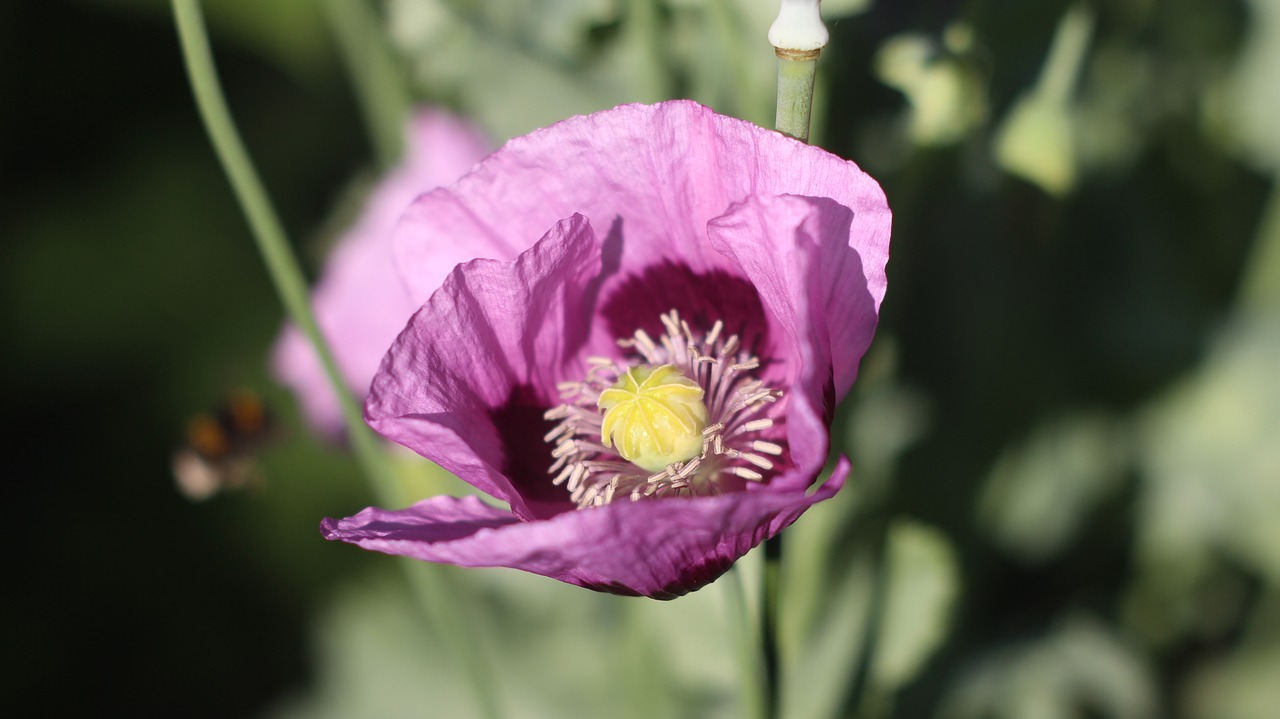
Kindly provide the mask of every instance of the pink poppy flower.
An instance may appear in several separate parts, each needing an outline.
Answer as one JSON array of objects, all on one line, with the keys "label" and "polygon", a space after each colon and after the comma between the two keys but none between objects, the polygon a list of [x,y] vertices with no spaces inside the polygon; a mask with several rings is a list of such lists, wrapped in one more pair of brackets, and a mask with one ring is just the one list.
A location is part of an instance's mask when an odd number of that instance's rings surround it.
[{"label": "pink poppy flower", "polygon": [[[392,232],[398,219],[417,196],[429,190],[454,182],[492,150],[475,127],[443,111],[424,107],[414,114],[406,135],[406,152],[400,166],[383,178],[369,197],[362,214],[337,244],[313,293],[312,304],[319,324],[331,346],[341,374],[362,400],[385,352],[414,311],[430,294],[414,297],[397,276],[391,249]],[[337,398],[311,345],[296,327],[288,324],[277,341],[272,360],[274,375],[294,391],[311,426],[329,437],[342,436],[343,420]],[[436,268],[434,281],[437,285],[457,262],[470,258],[461,254]]]},{"label": "pink poppy flower", "polygon": [[[457,184],[419,197],[397,227],[394,245],[398,269],[414,295],[432,292],[384,357],[365,406],[366,419],[379,433],[420,453],[508,506],[502,509],[473,498],[434,497],[402,510],[369,508],[348,519],[323,521],[323,535],[386,553],[457,565],[513,567],[604,592],[669,599],[700,588],[723,574],[737,559],[842,487],[851,465],[841,457],[827,482],[814,486],[827,458],[832,411],[854,382],[859,361],[872,339],[886,284],[890,213],[879,185],[850,161],[684,100],[651,106],[628,106],[569,120],[510,142]],[[457,266],[437,289],[443,248],[463,249],[478,259]]]}]

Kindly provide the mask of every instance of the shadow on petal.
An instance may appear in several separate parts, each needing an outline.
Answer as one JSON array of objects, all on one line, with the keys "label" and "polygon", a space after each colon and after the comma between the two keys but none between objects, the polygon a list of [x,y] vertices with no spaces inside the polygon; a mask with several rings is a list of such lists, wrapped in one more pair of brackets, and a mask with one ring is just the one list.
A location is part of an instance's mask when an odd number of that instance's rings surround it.
[{"label": "shadow on petal", "polygon": [[546,518],[574,508],[566,488],[552,484],[553,477],[548,472],[552,462],[550,448],[544,437],[556,424],[544,418],[544,414],[553,405],[532,386],[523,384],[513,387],[505,403],[491,410],[490,417],[496,429],[505,453],[501,470],[524,500],[536,518]]},{"label": "shadow on petal", "polygon": [[602,306],[601,313],[613,337],[628,338],[638,329],[642,329],[652,337],[659,337],[666,332],[659,317],[673,309],[677,310],[696,332],[706,332],[718,319],[724,322],[726,334],[738,334],[745,346],[755,353],[769,355],[769,324],[760,298],[754,286],[744,278],[719,269],[697,274],[689,266],[671,261],[663,261],[644,270],[618,279]]}]

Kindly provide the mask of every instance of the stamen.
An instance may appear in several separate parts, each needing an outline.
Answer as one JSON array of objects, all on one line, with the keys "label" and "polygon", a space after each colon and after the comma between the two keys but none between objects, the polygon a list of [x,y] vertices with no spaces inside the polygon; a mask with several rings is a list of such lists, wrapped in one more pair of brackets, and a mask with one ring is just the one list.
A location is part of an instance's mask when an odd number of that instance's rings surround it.
[{"label": "stamen", "polygon": [[658,349],[654,342],[643,329],[636,330],[635,337],[637,347],[649,362],[654,363],[657,356]]},{"label": "stamen", "polygon": [[588,470],[581,464],[575,464],[569,478],[569,486],[574,487],[579,486],[582,480],[586,475]]},{"label": "stamen", "polygon": [[716,320],[711,330],[708,334],[703,343],[708,346],[714,346],[724,326],[722,321]]},{"label": "stamen", "polygon": [[669,336],[679,336],[681,333],[680,323],[678,317],[674,312],[661,316],[661,321],[666,328]]},{"label": "stamen", "polygon": [[680,322],[680,327],[683,334],[687,341],[687,346],[692,350],[698,343],[690,327],[686,321],[682,320]]},{"label": "stamen", "polygon": [[634,501],[674,497],[714,496],[741,489],[741,481],[766,482],[786,448],[773,435],[781,436],[772,417],[760,416],[783,396],[752,375],[762,366],[760,359],[742,350],[738,334],[722,339],[724,323],[717,320],[702,337],[674,310],[659,317],[666,332],[655,340],[642,329],[616,343],[634,355],[629,362],[589,356],[584,380],[557,384],[564,402],[543,415],[558,424],[543,437],[551,446],[553,485],[565,487],[579,508],[603,505],[625,496]]},{"label": "stamen", "polygon": [[571,466],[565,466],[555,478],[552,482],[555,485],[559,486],[583,465],[576,464]]},{"label": "stamen", "polygon": [[736,335],[731,335],[729,339],[725,343],[721,351],[722,356],[735,354],[739,346],[739,337]]},{"label": "stamen", "polygon": [[761,440],[752,441],[751,447],[756,451],[777,456],[782,455],[783,449],[780,445],[770,442]]},{"label": "stamen", "polygon": [[579,440],[576,447],[581,451],[600,453],[605,454],[610,452],[611,450],[600,443],[586,440]]}]

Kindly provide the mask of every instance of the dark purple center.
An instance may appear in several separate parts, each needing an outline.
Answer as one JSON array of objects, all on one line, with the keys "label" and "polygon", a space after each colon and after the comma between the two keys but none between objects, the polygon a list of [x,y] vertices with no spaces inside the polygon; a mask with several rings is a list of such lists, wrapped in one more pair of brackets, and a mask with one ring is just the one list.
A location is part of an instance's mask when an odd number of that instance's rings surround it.
[{"label": "dark purple center", "polygon": [[611,282],[601,312],[611,334],[620,338],[630,337],[640,328],[655,339],[665,333],[660,317],[674,308],[696,333],[706,332],[718,319],[725,324],[725,335],[738,334],[747,350],[763,356],[768,345],[768,325],[762,303],[755,288],[748,280],[720,270],[697,274],[687,266],[669,261],[645,268],[642,273],[619,278]]}]

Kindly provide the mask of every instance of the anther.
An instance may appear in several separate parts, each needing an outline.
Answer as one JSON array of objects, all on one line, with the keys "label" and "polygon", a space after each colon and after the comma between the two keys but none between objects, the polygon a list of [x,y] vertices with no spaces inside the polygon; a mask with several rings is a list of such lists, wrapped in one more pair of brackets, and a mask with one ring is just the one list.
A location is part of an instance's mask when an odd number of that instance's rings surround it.
[{"label": "anther", "polygon": [[776,456],[780,456],[784,449],[779,445],[775,443],[762,440],[757,440],[752,442],[752,448],[756,451]]},{"label": "anther", "polygon": [[723,321],[717,320],[714,324],[711,330],[707,335],[703,343],[709,347],[713,347],[720,334],[723,329]]}]

